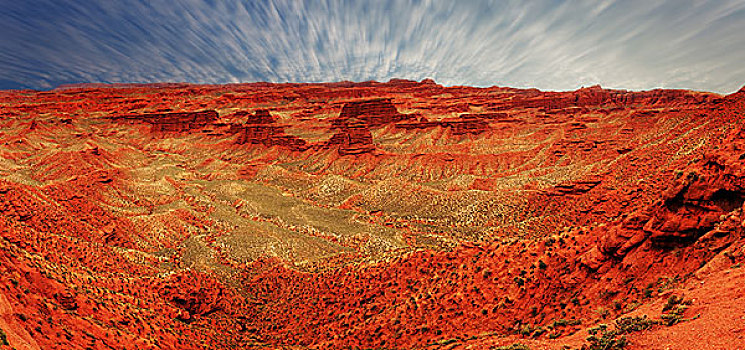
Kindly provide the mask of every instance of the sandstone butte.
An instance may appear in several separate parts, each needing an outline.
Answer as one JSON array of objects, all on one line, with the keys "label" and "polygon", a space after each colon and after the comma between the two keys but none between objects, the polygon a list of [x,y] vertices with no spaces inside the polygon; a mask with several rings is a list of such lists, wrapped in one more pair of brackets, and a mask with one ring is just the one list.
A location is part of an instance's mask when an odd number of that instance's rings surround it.
[{"label": "sandstone butte", "polygon": [[543,92],[535,89],[444,87],[431,81],[394,80],[383,83],[189,85],[73,85],[49,91],[0,91],[0,349],[745,349],[745,90],[728,95],[678,90],[626,91],[591,87],[569,92]]}]

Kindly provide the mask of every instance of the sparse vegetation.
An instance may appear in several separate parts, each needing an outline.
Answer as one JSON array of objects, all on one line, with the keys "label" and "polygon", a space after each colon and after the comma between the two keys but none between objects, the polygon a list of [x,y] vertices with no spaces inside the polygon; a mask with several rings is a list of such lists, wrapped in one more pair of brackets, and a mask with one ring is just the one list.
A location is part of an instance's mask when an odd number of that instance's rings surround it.
[{"label": "sparse vegetation", "polygon": [[649,329],[658,322],[649,319],[646,315],[637,317],[627,317],[616,320],[614,329],[610,329],[607,324],[601,324],[588,330],[590,336],[586,339],[590,344],[583,346],[583,350],[617,350],[624,349],[628,343],[625,335]]},{"label": "sparse vegetation", "polygon": [[607,318],[609,316],[610,312],[609,310],[603,307],[599,307],[599,308],[595,310],[599,317],[603,319]]},{"label": "sparse vegetation", "polygon": [[525,280],[517,276],[515,277],[514,278],[514,282],[519,286],[523,286],[525,284]]},{"label": "sparse vegetation", "polygon": [[3,330],[3,329],[0,328],[0,345],[10,345],[7,339],[7,336]]},{"label": "sparse vegetation", "polygon": [[[662,324],[669,326],[671,326],[686,320],[683,316],[684,313],[688,308],[691,304],[691,300],[686,300],[682,297],[676,297],[675,295],[671,295],[668,299],[662,310],[661,319]],[[694,319],[698,317],[699,316],[695,316]]]},{"label": "sparse vegetation", "polygon": [[588,332],[590,335],[586,340],[590,343],[582,348],[584,350],[620,350],[626,348],[627,342],[625,336],[619,336],[620,334],[615,330],[609,330],[607,324],[602,324],[589,329]]},{"label": "sparse vegetation", "polygon": [[551,329],[552,329],[560,327],[572,326],[576,325],[580,325],[582,322],[581,320],[577,320],[573,319],[569,320],[563,319],[557,319],[559,320],[555,320],[548,325],[546,326]]},{"label": "sparse vegetation", "polygon": [[660,320],[649,319],[646,315],[631,317],[623,317],[616,320],[612,330],[607,324],[601,324],[588,330],[590,335],[586,340],[590,343],[582,348],[584,350],[617,350],[624,349],[628,342],[624,336],[628,334],[647,330],[651,329],[654,325],[660,324],[670,326],[686,320],[683,317],[683,313],[691,303],[682,297],[671,295],[667,300],[663,307],[663,311]]},{"label": "sparse vegetation", "polygon": [[626,334],[646,330],[650,329],[654,325],[658,322],[648,319],[646,315],[642,316],[630,317],[626,317],[616,320],[616,328],[619,334]]},{"label": "sparse vegetation", "polygon": [[527,324],[518,329],[518,334],[519,334],[523,336],[528,336],[532,334],[535,329],[535,328],[530,325],[531,324]]},{"label": "sparse vegetation", "polygon": [[509,345],[492,347],[491,350],[530,350],[530,347],[527,346],[519,343],[516,343]]},{"label": "sparse vegetation", "polygon": [[458,339],[454,338],[448,338],[450,339],[445,339],[437,342],[438,345],[448,345],[458,343]]},{"label": "sparse vegetation", "polygon": [[[591,328],[585,349],[622,349],[637,331],[674,332],[665,328],[687,320],[690,303],[677,296],[669,298],[661,313],[615,319],[619,314],[664,303],[661,296],[680,285],[700,261],[715,255],[676,236],[670,247],[652,241],[669,231],[646,234],[645,226],[678,228],[675,215],[659,216],[666,208],[662,190],[680,188],[668,171],[693,159],[675,151],[696,137],[706,141],[693,153],[703,157],[717,141],[722,118],[687,118],[670,107],[692,110],[679,95],[594,91],[586,93],[517,93],[508,89],[480,89],[472,102],[469,89],[458,89],[429,98],[451,88],[412,85],[403,93],[386,83],[338,89],[324,86],[245,87],[239,99],[214,103],[195,86],[181,99],[179,89],[137,88],[145,106],[132,111],[129,95],[114,89],[74,93],[49,91],[37,105],[32,92],[0,94],[5,128],[0,135],[0,212],[4,291],[17,313],[11,317],[38,340],[40,347],[99,347],[141,338],[135,346],[175,347],[185,349],[243,347],[305,347],[389,349],[434,346],[526,350],[527,344],[490,346],[518,341],[560,346],[565,336],[600,322],[608,324]],[[347,101],[372,97],[380,90],[414,115],[390,123],[367,113],[358,129],[374,152],[342,155],[326,139],[342,135],[335,124],[345,122],[338,111]],[[152,125],[106,120],[106,115],[161,109],[188,109],[216,109],[222,122],[202,131],[187,123],[177,127],[188,132],[149,134]],[[280,136],[279,141],[304,139],[314,146],[300,151],[285,144],[239,142],[229,130],[231,124],[247,133],[249,113],[236,122],[234,112],[251,113],[258,101],[282,122],[257,127],[254,138]],[[456,116],[468,109],[486,113],[487,134],[454,134],[451,127],[400,129]],[[742,262],[741,244],[727,246],[723,266],[737,268]],[[91,117],[82,108],[99,99],[107,103]],[[57,125],[58,113],[74,115],[73,124]],[[742,188],[734,198],[722,198],[722,205],[740,204]],[[205,279],[178,278],[185,272],[205,274]],[[655,157],[670,157],[670,162],[658,162],[645,153],[653,148]],[[651,112],[626,120],[636,107]],[[614,147],[631,154],[618,161]],[[33,127],[17,126],[34,118]],[[253,336],[259,344],[241,344]],[[41,300],[52,310],[37,309]],[[591,105],[604,100],[602,110]],[[717,203],[702,203],[716,211]]]}]

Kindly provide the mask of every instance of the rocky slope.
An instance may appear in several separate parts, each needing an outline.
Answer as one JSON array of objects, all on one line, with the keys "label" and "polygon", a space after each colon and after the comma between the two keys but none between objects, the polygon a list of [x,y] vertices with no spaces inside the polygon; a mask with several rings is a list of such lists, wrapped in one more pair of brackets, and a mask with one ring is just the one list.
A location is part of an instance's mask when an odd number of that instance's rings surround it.
[{"label": "rocky slope", "polygon": [[53,91],[0,91],[0,349],[391,348],[668,349],[734,348],[745,343],[745,292],[743,288],[745,175],[745,90],[726,96],[681,90],[627,91],[591,87],[569,92],[544,92],[533,89],[444,87],[428,81],[393,80],[386,83],[271,84],[75,86]]}]

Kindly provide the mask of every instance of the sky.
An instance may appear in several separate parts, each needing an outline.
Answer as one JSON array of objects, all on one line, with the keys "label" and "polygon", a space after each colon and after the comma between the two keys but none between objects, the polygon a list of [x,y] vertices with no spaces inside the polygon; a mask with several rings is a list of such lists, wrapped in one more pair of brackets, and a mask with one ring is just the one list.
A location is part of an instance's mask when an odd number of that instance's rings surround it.
[{"label": "sky", "polygon": [[533,87],[545,90],[569,90],[597,84],[611,88],[636,90],[675,88],[730,93],[745,85],[745,0],[613,0],[579,1],[379,0],[242,0],[0,0],[0,89],[22,88],[49,89],[61,84],[87,82],[125,83],[166,82],[219,83],[266,81],[274,82],[385,81],[394,78],[418,80],[430,77],[442,85]]}]

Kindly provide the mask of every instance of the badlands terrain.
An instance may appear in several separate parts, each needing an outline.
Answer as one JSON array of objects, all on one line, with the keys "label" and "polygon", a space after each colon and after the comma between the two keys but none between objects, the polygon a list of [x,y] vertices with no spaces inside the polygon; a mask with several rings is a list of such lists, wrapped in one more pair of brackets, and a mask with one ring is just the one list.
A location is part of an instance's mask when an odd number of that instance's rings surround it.
[{"label": "badlands terrain", "polygon": [[48,91],[0,91],[0,349],[745,349],[745,89],[729,95],[678,90],[626,91],[590,87],[568,92],[543,92],[535,89],[444,87],[432,81],[394,80],[384,83],[186,85],[71,85]]}]

